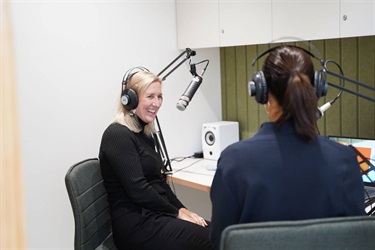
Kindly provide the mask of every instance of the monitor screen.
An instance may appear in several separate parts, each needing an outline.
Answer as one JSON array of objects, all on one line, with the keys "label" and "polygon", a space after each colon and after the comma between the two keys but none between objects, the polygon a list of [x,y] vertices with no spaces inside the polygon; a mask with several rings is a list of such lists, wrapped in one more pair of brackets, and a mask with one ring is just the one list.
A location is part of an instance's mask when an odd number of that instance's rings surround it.
[{"label": "monitor screen", "polygon": [[355,138],[336,136],[329,136],[329,139],[336,141],[349,147],[353,149],[357,156],[357,159],[360,166],[360,170],[362,174],[362,178],[365,183],[375,183],[375,139],[361,138]]}]

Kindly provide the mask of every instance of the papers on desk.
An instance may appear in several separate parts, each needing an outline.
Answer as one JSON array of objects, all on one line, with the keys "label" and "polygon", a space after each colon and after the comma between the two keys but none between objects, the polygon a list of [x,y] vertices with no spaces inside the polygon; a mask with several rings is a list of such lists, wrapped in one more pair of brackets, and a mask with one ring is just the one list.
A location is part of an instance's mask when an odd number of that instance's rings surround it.
[{"label": "papers on desk", "polygon": [[176,183],[191,187],[205,191],[209,191],[212,183],[216,168],[217,162],[216,160],[211,160],[200,158],[187,158],[181,161],[171,161],[172,165],[173,173],[168,178]]},{"label": "papers on desk", "polygon": [[202,174],[214,175],[214,171],[216,171],[217,167],[217,160],[206,159],[202,158],[185,158],[185,159],[178,161],[172,161],[173,173],[182,172],[180,171],[187,172],[191,172]]}]

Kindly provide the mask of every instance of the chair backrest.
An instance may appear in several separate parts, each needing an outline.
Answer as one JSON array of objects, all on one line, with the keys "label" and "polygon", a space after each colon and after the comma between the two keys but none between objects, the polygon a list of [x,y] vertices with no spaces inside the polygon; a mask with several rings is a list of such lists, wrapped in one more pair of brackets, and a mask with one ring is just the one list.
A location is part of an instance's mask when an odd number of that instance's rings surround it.
[{"label": "chair backrest", "polygon": [[364,250],[375,249],[375,243],[372,239],[375,232],[375,218],[366,216],[356,216],[352,217],[346,217],[291,221],[251,223],[231,225],[224,230],[221,236],[220,250],[245,250],[258,249],[276,250],[292,249],[315,250],[319,249],[334,250]]},{"label": "chair backrest", "polygon": [[103,184],[103,180],[101,175],[99,159],[95,158],[91,158],[77,163],[70,167],[65,177],[65,183],[73,211],[75,224],[74,246],[75,250],[85,250],[104,249],[102,250],[116,249],[112,236],[112,231],[109,204],[107,200],[107,193]]}]

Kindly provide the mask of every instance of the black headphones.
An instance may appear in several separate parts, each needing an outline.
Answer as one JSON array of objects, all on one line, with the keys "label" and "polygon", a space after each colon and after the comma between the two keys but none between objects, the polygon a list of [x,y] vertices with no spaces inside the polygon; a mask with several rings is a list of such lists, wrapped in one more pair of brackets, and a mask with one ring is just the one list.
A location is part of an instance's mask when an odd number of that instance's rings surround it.
[{"label": "black headphones", "polygon": [[126,87],[127,84],[130,78],[140,71],[145,71],[150,72],[147,68],[140,66],[139,67],[135,67],[128,70],[125,74],[122,81],[121,96],[121,102],[124,108],[129,111],[135,109],[138,105],[138,98],[136,93],[133,89],[129,88]]},{"label": "black headphones", "polygon": [[[256,101],[261,104],[267,103],[268,99],[268,90],[266,80],[263,71],[258,71],[253,73],[250,79],[248,84],[248,88],[250,96],[255,96]],[[318,98],[326,95],[328,90],[328,84],[326,78],[326,73],[322,70],[318,70],[320,71],[315,71],[313,84]],[[255,64],[255,62],[265,55],[279,48],[284,45],[280,45],[282,46],[277,46],[269,49],[262,53],[254,59],[252,63],[252,68]],[[313,58],[321,60],[315,56],[309,51],[303,48],[293,45],[286,45],[288,46],[298,48],[302,50]]]}]

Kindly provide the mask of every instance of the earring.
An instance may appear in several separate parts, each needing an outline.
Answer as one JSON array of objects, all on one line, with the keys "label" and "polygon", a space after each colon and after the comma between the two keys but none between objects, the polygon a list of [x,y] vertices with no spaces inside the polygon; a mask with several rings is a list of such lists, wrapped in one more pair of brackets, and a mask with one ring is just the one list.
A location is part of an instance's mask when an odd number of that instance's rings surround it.
[{"label": "earring", "polygon": [[129,114],[132,118],[135,114],[135,109],[131,109],[133,110],[130,110]]}]

